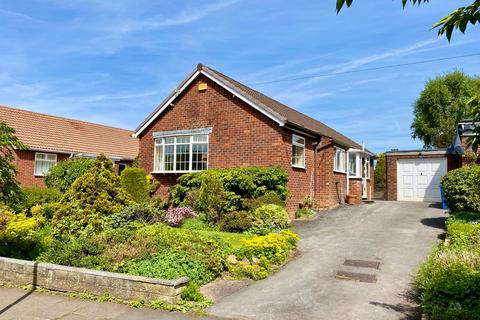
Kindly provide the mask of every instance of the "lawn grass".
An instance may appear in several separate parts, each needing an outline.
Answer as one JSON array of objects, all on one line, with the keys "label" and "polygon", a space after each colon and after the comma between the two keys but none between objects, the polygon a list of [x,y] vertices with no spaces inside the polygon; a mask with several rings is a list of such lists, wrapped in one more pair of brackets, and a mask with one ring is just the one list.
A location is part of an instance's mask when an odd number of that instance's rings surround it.
[{"label": "lawn grass", "polygon": [[249,239],[253,236],[237,233],[232,233],[219,231],[201,230],[190,230],[194,233],[218,240],[219,242],[227,245],[233,249],[239,249],[242,245],[242,240]]}]

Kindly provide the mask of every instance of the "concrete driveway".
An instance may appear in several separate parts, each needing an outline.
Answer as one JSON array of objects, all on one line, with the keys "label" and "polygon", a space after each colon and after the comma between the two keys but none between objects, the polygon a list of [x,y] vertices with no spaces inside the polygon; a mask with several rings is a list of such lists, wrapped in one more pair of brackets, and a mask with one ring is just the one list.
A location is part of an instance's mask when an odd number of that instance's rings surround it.
[{"label": "concrete driveway", "polygon": [[[381,201],[373,204],[339,209],[323,213],[317,220],[299,223],[293,228],[302,238],[299,247],[301,253],[299,257],[285,266],[282,270],[269,278],[255,283],[225,298],[207,311],[211,314],[222,317],[248,319],[420,319],[419,305],[410,299],[411,293],[410,284],[412,275],[420,263],[443,234],[443,226],[446,216],[444,211],[426,203],[390,202]],[[337,270],[365,274],[376,277],[376,282],[370,283],[335,278]],[[379,269],[343,265],[346,259],[357,259],[369,261],[380,261]]]}]

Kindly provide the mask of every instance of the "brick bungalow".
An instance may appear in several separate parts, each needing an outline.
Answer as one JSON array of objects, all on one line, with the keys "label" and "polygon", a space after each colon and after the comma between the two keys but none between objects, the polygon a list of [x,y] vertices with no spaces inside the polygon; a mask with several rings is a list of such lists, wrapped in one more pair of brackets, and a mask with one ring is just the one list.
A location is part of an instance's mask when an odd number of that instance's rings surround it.
[{"label": "brick bungalow", "polygon": [[166,198],[168,189],[182,173],[217,168],[256,166],[280,166],[290,174],[288,186],[291,196],[286,205],[291,215],[306,196],[312,196],[316,207],[331,207],[343,202],[347,194],[354,196],[359,203],[363,199],[370,199],[373,193],[373,154],[357,143],[324,124],[256,91],[213,69],[200,64],[179,85],[136,129],[134,136],[140,140],[139,153],[139,164],[160,182],[159,195]]},{"label": "brick bungalow", "polygon": [[472,121],[466,120],[458,123],[456,132],[452,144],[448,149],[416,150],[393,150],[386,152],[386,200],[414,201],[441,201],[440,188],[441,178],[448,171],[459,168],[474,161],[475,155],[472,150],[467,144],[468,137],[472,135],[473,130],[477,124],[473,124]]},{"label": "brick bungalow", "polygon": [[82,121],[63,118],[4,106],[0,106],[0,120],[16,130],[16,135],[21,141],[29,146],[29,150],[16,150],[15,155],[15,161],[18,171],[17,178],[22,186],[36,186],[41,187],[45,186],[43,179],[45,173],[58,162],[72,157],[91,158],[103,153],[113,160],[117,173],[120,172],[134,160],[138,153],[138,140],[131,137],[132,131]]}]

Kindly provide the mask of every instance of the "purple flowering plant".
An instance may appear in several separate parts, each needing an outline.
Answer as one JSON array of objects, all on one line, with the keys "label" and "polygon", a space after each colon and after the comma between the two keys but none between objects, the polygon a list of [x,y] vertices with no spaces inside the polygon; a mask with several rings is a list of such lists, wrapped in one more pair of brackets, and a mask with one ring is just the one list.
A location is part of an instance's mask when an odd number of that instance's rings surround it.
[{"label": "purple flowering plant", "polygon": [[186,218],[194,218],[198,217],[198,214],[189,207],[178,207],[176,208],[170,208],[167,213],[166,218],[167,223],[171,226],[176,227],[181,225]]}]

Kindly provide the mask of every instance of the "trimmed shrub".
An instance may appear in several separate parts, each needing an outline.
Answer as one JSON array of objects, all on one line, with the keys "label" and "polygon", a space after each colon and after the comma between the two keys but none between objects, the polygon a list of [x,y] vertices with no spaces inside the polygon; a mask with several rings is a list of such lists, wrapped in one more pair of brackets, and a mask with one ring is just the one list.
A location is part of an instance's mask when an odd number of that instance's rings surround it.
[{"label": "trimmed shrub", "polygon": [[478,183],[480,180],[480,165],[472,164],[449,172],[442,178],[442,184],[444,191],[447,205],[453,213],[461,211],[472,211],[480,214],[480,184]]},{"label": "trimmed shrub", "polygon": [[480,251],[438,250],[430,255],[427,259],[421,266],[415,281],[417,287],[421,290],[422,306],[423,312],[431,319],[437,320],[458,319],[480,319]]},{"label": "trimmed shrub", "polygon": [[253,199],[244,199],[243,202],[243,207],[247,209],[247,210],[254,211],[261,206],[267,204],[274,204],[283,207],[285,207],[285,200],[282,200],[276,193],[272,192],[269,192],[265,194]]},{"label": "trimmed shrub", "polygon": [[288,228],[289,223],[288,220],[288,215],[287,211],[283,208],[279,206],[272,204],[268,204],[260,207],[255,210],[253,218],[254,219],[253,226],[249,231],[253,233],[263,235],[268,233],[272,231],[284,229]]},{"label": "trimmed shrub", "polygon": [[287,189],[288,175],[286,171],[279,167],[273,167],[265,168],[257,167],[241,168],[219,169],[211,169],[199,172],[185,174],[179,177],[176,185],[170,188],[170,200],[175,205],[180,205],[186,198],[189,192],[200,188],[205,178],[211,175],[218,177],[222,182],[226,195],[226,201],[222,211],[234,211],[243,209],[242,200],[257,198],[270,192],[275,193],[282,200],[286,200],[288,193]]},{"label": "trimmed shrub", "polygon": [[64,195],[52,220],[53,231],[55,236],[66,234],[73,234],[81,230],[87,226],[92,226],[97,231],[101,229],[106,218],[119,211],[124,207],[132,204],[131,196],[120,186],[120,179],[113,171],[112,161],[102,154],[95,161],[95,166],[85,174],[76,180]]},{"label": "trimmed shrub", "polygon": [[27,187],[22,188],[22,192],[24,196],[24,200],[21,204],[19,209],[29,211],[33,206],[54,203],[60,201],[62,194],[58,189],[52,188]]},{"label": "trimmed shrub", "polygon": [[66,192],[75,181],[79,177],[85,174],[89,170],[94,167],[94,159],[74,158],[61,161],[51,168],[45,176],[44,179],[46,185],[50,188],[55,188],[59,189],[62,193]]},{"label": "trimmed shrub", "polygon": [[179,207],[177,208],[172,208],[168,210],[166,217],[166,221],[170,226],[177,227],[181,225],[183,223],[184,219],[191,218],[195,218],[199,216],[190,208],[188,207]]},{"label": "trimmed shrub", "polygon": [[141,168],[137,168],[129,167],[122,171],[120,178],[122,187],[128,192],[134,201],[139,202],[146,202],[149,198],[150,192],[150,188],[145,171]]},{"label": "trimmed shrub", "polygon": [[252,217],[250,213],[246,211],[235,211],[226,213],[219,223],[221,230],[229,232],[243,232],[249,230],[253,225],[253,221]]},{"label": "trimmed shrub", "polygon": [[114,213],[108,218],[107,225],[112,228],[119,228],[124,227],[134,221],[149,224],[159,222],[165,222],[166,212],[163,208],[162,202],[154,201],[149,201],[151,202],[136,203],[129,205]]}]

